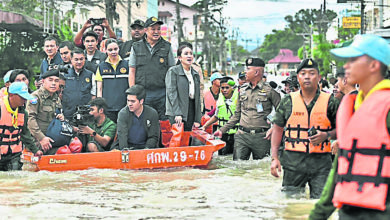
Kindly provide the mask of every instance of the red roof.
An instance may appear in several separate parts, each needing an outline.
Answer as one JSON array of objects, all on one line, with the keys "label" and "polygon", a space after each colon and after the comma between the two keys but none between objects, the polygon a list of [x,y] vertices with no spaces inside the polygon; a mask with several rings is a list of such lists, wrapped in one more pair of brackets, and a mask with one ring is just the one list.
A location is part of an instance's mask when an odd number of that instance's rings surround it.
[{"label": "red roof", "polygon": [[294,56],[292,51],[288,49],[280,49],[280,50],[279,54],[268,62],[269,63],[299,63],[302,61],[296,56]]}]

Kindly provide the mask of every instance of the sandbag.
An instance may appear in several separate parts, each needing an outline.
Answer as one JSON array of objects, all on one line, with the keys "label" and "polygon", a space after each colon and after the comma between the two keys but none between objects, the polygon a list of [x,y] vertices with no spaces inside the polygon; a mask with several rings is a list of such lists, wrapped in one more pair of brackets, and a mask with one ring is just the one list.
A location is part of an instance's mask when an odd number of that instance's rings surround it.
[{"label": "sandbag", "polygon": [[59,148],[58,149],[56,153],[56,155],[61,154],[70,154],[72,153],[68,146],[66,145],[64,146],[63,146]]},{"label": "sandbag", "polygon": [[75,137],[71,142],[69,145],[69,148],[72,153],[80,153],[82,149],[82,142],[78,139],[80,138]]},{"label": "sandbag", "polygon": [[184,134],[184,125],[182,124],[181,126],[177,126],[177,124],[173,124],[171,129],[172,133],[173,134],[171,139],[169,143],[169,147],[180,147],[181,145],[181,141]]}]

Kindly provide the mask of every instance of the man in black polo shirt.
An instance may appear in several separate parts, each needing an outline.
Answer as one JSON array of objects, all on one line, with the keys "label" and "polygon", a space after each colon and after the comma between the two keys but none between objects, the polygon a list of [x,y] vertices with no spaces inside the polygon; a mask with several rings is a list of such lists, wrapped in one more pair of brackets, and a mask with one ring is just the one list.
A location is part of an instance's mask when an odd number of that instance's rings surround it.
[{"label": "man in black polo shirt", "polygon": [[144,100],[146,96],[144,87],[140,85],[135,85],[126,90],[127,98],[127,106],[120,111],[118,115],[118,122],[117,126],[118,130],[118,135],[119,147],[118,144],[113,148],[120,149],[128,148],[133,150],[140,149],[157,148],[158,141],[160,129],[160,126],[157,112],[152,108],[144,104]]}]

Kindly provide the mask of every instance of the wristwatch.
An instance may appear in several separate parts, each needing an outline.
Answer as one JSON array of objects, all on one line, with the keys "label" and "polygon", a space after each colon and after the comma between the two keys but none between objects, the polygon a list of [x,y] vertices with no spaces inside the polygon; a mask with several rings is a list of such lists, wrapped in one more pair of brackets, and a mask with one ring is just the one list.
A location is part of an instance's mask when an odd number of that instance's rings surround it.
[{"label": "wristwatch", "polygon": [[327,136],[327,140],[330,141],[331,140],[331,136],[329,132],[326,132]]},{"label": "wristwatch", "polygon": [[95,132],[97,131],[93,131],[92,135],[90,136],[95,137],[97,133]]}]

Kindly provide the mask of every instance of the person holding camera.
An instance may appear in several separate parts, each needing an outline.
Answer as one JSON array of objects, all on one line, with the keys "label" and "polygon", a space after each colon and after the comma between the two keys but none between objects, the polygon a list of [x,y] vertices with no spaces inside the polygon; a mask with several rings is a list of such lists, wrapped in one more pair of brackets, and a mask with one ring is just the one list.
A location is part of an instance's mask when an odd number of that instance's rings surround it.
[{"label": "person holding camera", "polygon": [[44,39],[44,51],[47,56],[42,62],[40,68],[40,78],[50,69],[54,66],[60,65],[63,64],[63,61],[60,54],[58,52],[58,41],[55,37],[51,36],[49,36]]},{"label": "person holding camera", "polygon": [[89,28],[91,27],[91,30],[95,32],[98,36],[98,42],[97,47],[100,48],[100,43],[105,39],[104,35],[106,29],[110,39],[111,38],[116,39],[116,36],[114,31],[113,31],[106,18],[99,18],[97,19],[91,18],[85,22],[83,26],[80,30],[76,35],[74,39],[74,42],[76,46],[82,49],[85,49],[82,41],[84,32]]},{"label": "person holding camera", "polygon": [[26,109],[28,113],[28,127],[32,135],[35,139],[40,148],[44,153],[46,155],[51,155],[56,153],[58,147],[52,147],[53,140],[45,135],[49,125],[54,118],[57,118],[61,120],[65,120],[63,114],[56,114],[56,110],[62,108],[61,102],[57,92],[59,89],[60,73],[58,69],[51,69],[42,75],[43,83],[39,90],[34,91],[32,94],[36,98],[27,102]]},{"label": "person holding camera", "polygon": [[110,150],[111,144],[114,139],[116,132],[116,124],[105,115],[108,106],[104,98],[95,98],[88,103],[90,106],[90,110],[89,114],[92,115],[94,120],[92,124],[85,126],[80,125],[77,130],[81,134],[88,135],[87,149],[88,152],[102,152]]},{"label": "person holding camera", "polygon": [[[230,77],[223,77],[220,81],[220,85],[221,91],[217,100],[216,105],[216,110],[214,116],[204,124],[202,128],[204,129],[218,121],[218,129],[224,126],[234,114],[236,108],[238,97],[239,91],[238,93],[238,88],[234,88],[235,84],[234,80]],[[224,134],[222,136],[221,140],[226,141],[226,146],[218,151],[219,155],[233,154],[234,144],[234,135],[236,134],[239,124],[238,124]],[[234,158],[235,160],[238,158]]]},{"label": "person holding camera", "polygon": [[323,188],[332,165],[331,150],[331,145],[330,140],[336,137],[335,125],[336,115],[339,103],[331,94],[320,91],[318,84],[321,77],[319,73],[318,64],[313,59],[309,58],[302,61],[297,70],[297,78],[300,85],[300,90],[286,94],[280,103],[272,120],[274,124],[271,142],[272,151],[271,174],[277,178],[281,169],[281,164],[279,160],[278,150],[284,133],[284,149],[281,160],[284,172],[282,185],[285,192],[289,194],[303,193],[307,182],[310,188],[310,198],[316,199],[320,197]]},{"label": "person holding camera", "polygon": [[65,80],[65,86],[62,95],[62,100],[63,112],[66,119],[71,120],[73,115],[76,110],[76,106],[81,105],[85,105],[91,100],[93,95],[92,86],[92,78],[93,72],[90,71],[84,68],[85,60],[85,56],[84,52],[79,48],[75,48],[71,53],[71,62],[72,66],[64,76]]}]

